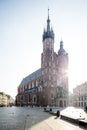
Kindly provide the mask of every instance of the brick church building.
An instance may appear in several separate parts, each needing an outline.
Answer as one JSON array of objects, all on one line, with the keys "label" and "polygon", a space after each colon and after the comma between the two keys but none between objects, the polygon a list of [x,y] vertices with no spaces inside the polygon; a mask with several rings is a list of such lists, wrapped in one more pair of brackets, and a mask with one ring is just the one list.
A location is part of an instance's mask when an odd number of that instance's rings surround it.
[{"label": "brick church building", "polygon": [[30,105],[45,106],[49,105],[53,106],[66,107],[68,104],[68,78],[67,74],[68,66],[68,53],[64,50],[63,45],[63,41],[60,41],[60,47],[57,54],[54,50],[54,39],[55,37],[54,32],[50,25],[49,10],[48,11],[47,26],[46,30],[45,28],[43,34],[42,38],[43,46],[43,51],[41,55],[41,68],[32,73],[23,79],[18,87],[18,93],[16,97],[16,105],[21,106],[28,105],[26,106]]}]

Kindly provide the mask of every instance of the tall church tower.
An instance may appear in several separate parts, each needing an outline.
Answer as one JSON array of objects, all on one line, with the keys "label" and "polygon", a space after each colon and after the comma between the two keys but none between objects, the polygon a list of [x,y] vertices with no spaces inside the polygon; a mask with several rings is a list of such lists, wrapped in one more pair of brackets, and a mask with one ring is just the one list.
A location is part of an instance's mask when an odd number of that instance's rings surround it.
[{"label": "tall church tower", "polygon": [[49,8],[48,10],[48,16],[47,23],[47,27],[48,28],[44,29],[43,36],[43,52],[41,56],[41,67],[43,79],[43,101],[44,105],[50,104],[48,105],[53,105],[53,102],[55,93],[53,87],[54,87],[54,83],[53,83],[55,79],[56,75],[55,77],[55,72],[53,76],[53,73],[54,69],[52,68],[56,68],[55,67],[54,63],[55,65],[54,59],[55,61],[54,57],[55,59],[54,54],[54,34],[53,30],[50,26],[49,12]]},{"label": "tall church tower", "polygon": [[54,34],[53,30],[50,26],[49,9],[48,10],[47,27],[48,28],[44,29],[43,36],[43,51],[41,55],[41,70],[43,79],[42,88],[42,92],[41,96],[43,103],[43,105],[55,105],[60,106],[62,107],[67,106],[68,102],[67,104],[68,90],[68,79],[67,75],[68,63],[68,55],[66,51],[64,50],[63,45],[63,41],[60,42],[60,47],[58,51],[58,55],[56,52],[55,54],[54,47]]}]

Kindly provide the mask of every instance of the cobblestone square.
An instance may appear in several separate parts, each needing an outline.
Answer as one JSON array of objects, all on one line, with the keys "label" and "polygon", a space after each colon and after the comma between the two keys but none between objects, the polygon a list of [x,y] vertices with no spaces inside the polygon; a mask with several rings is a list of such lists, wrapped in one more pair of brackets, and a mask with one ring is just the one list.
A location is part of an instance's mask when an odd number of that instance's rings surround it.
[{"label": "cobblestone square", "polygon": [[63,129],[70,130],[82,130],[82,129],[86,130],[86,129],[79,127],[79,126],[68,122],[60,119],[61,118],[56,118],[56,117],[48,113],[43,111],[43,108],[39,108],[35,107],[31,108],[32,107],[2,107],[4,108],[0,108],[0,130],[65,130]]}]

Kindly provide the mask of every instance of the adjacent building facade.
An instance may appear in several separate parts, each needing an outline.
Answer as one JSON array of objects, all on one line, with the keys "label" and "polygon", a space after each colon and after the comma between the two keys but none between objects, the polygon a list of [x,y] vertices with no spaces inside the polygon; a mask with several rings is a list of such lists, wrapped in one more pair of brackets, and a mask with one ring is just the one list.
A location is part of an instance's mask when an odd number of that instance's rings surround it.
[{"label": "adjacent building facade", "polygon": [[85,108],[87,105],[87,82],[86,82],[82,84],[77,86],[77,87],[73,89],[73,105],[76,107],[81,107]]},{"label": "adjacent building facade", "polygon": [[33,105],[44,106],[49,105],[53,106],[54,105],[62,107],[66,107],[68,104],[68,78],[67,74],[68,66],[68,53],[64,50],[63,45],[63,41],[60,41],[60,47],[57,54],[54,50],[54,39],[55,37],[53,29],[50,26],[49,9],[48,11],[47,28],[45,29],[44,30],[42,38],[43,46],[43,51],[41,55],[41,68],[37,70],[28,76],[24,78],[18,87],[18,93],[16,97],[16,105],[24,106],[25,105]]},{"label": "adjacent building facade", "polygon": [[4,92],[0,92],[0,106],[7,106],[7,97],[5,93]]},{"label": "adjacent building facade", "polygon": [[14,101],[12,97],[11,96],[4,93],[5,92],[0,92],[0,107],[9,106],[10,106],[14,105]]}]

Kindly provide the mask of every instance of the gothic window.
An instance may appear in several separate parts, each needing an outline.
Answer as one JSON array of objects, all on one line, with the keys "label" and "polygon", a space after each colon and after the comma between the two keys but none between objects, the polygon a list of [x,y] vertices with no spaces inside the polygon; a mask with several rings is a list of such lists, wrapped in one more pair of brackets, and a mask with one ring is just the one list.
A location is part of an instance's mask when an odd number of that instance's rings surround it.
[{"label": "gothic window", "polygon": [[57,66],[58,64],[58,59],[57,61]]},{"label": "gothic window", "polygon": [[23,100],[23,96],[21,96],[21,102]]},{"label": "gothic window", "polygon": [[39,78],[39,82],[40,84],[40,80]]},{"label": "gothic window", "polygon": [[47,66],[47,62],[45,62],[45,66]]},{"label": "gothic window", "polygon": [[30,103],[31,101],[31,97],[29,93],[28,100]]},{"label": "gothic window", "polygon": [[32,89],[34,87],[34,83],[32,81]]},{"label": "gothic window", "polygon": [[86,106],[86,102],[84,102],[84,106]]},{"label": "gothic window", "polygon": [[51,68],[49,68],[49,72],[51,75]]},{"label": "gothic window", "polygon": [[25,85],[24,87],[24,91],[26,89]]},{"label": "gothic window", "polygon": [[53,74],[55,74],[55,70],[53,68]]},{"label": "gothic window", "polygon": [[55,63],[53,63],[53,67],[55,67]]},{"label": "gothic window", "polygon": [[34,83],[34,88],[36,85],[36,80]]},{"label": "gothic window", "polygon": [[64,101],[64,107],[66,107],[66,101]]},{"label": "gothic window", "polygon": [[49,80],[51,80],[51,75],[49,75]]},{"label": "gothic window", "polygon": [[47,86],[47,82],[45,82],[45,86]]},{"label": "gothic window", "polygon": [[18,88],[18,93],[20,93],[20,88]]},{"label": "gothic window", "polygon": [[51,84],[51,87],[53,87],[53,84]]},{"label": "gothic window", "polygon": [[45,70],[45,73],[47,73],[47,67]]},{"label": "gothic window", "polygon": [[42,75],[44,75],[44,71],[42,71]]},{"label": "gothic window", "polygon": [[25,102],[28,102],[28,98],[26,94],[25,97]]},{"label": "gothic window", "polygon": [[49,66],[51,66],[51,62],[49,62]]},{"label": "gothic window", "polygon": [[40,85],[39,90],[40,93],[42,91],[42,87]]},{"label": "gothic window", "polygon": [[52,49],[54,45],[52,42]]},{"label": "gothic window", "polygon": [[36,95],[34,95],[33,98],[33,103],[36,103],[37,99],[36,100]]},{"label": "gothic window", "polygon": [[31,89],[32,87],[32,82],[31,84]]},{"label": "gothic window", "polygon": [[27,83],[27,88],[28,90],[29,86]]},{"label": "gothic window", "polygon": [[52,92],[51,95],[52,100],[54,97]]},{"label": "gothic window", "polygon": [[53,81],[57,80],[56,79],[55,75],[54,77],[53,75]]},{"label": "gothic window", "polygon": [[34,97],[34,104],[36,101],[36,97]]},{"label": "gothic window", "polygon": [[29,85],[29,90],[30,88],[30,83]]},{"label": "gothic window", "polygon": [[36,86],[38,86],[38,81],[36,81]]},{"label": "gothic window", "polygon": [[59,105],[61,107],[63,107],[63,102],[64,101],[60,100]]}]

